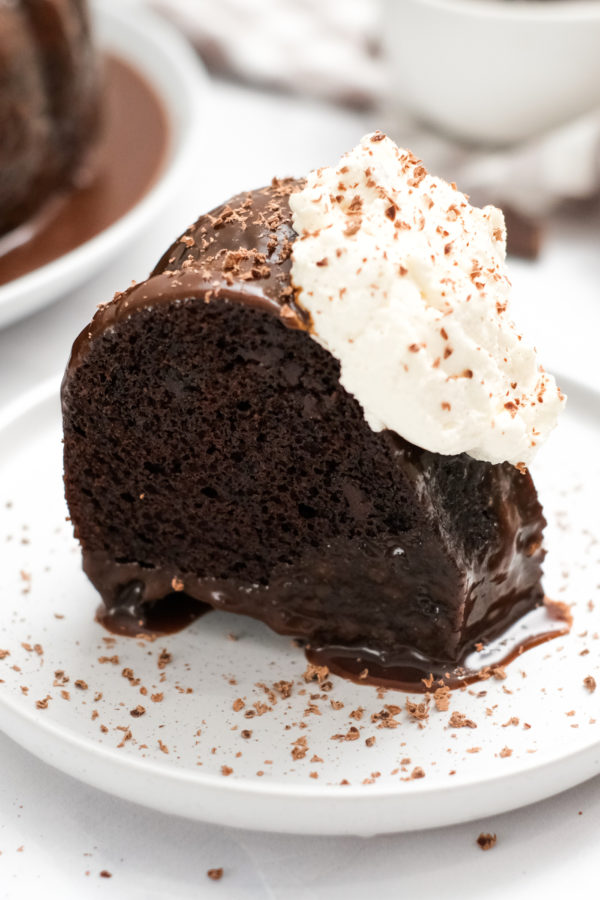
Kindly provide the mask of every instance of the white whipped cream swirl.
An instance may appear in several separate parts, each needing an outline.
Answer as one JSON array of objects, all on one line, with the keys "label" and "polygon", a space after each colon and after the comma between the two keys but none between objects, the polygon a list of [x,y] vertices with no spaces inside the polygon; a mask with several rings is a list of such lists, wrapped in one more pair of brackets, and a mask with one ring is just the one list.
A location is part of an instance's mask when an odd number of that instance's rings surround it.
[{"label": "white whipped cream swirl", "polygon": [[292,280],[300,303],[312,316],[312,337],[341,362],[341,384],[357,399],[372,430],[391,429],[417,446],[442,454],[467,453],[480,460],[527,465],[554,426],[565,400],[552,377],[540,367],[536,353],[519,335],[509,315],[510,282],[505,271],[506,240],[503,213],[494,207],[475,208],[456,187],[428,174],[418,159],[379,133],[368,135],[335,166],[310,173],[305,188],[289,198],[297,237],[293,250]]}]

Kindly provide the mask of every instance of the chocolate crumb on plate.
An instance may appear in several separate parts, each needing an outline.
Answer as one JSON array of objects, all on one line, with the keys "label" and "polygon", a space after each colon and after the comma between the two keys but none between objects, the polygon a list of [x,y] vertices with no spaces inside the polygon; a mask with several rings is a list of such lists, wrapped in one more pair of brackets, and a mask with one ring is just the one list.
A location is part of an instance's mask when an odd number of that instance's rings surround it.
[{"label": "chocolate crumb on plate", "polygon": [[469,719],[462,713],[456,711],[452,713],[448,722],[448,726],[452,728],[461,728],[465,727],[472,728],[478,727],[474,721]]},{"label": "chocolate crumb on plate", "polygon": [[309,664],[303,675],[304,681],[308,683],[315,681],[320,683],[326,680],[329,675],[329,670],[327,666],[320,666]]},{"label": "chocolate crumb on plate", "polygon": [[476,842],[481,849],[485,851],[493,848],[497,842],[497,838],[496,834],[488,833],[481,833],[476,840]]},{"label": "chocolate crumb on plate", "polygon": [[424,702],[416,703],[407,698],[405,705],[407,711],[412,719],[419,721],[427,720],[429,716],[428,704]]},{"label": "chocolate crumb on plate", "polygon": [[212,868],[207,871],[207,876],[212,880],[217,881],[221,879],[223,875],[223,868]]},{"label": "chocolate crumb on plate", "polygon": [[571,610],[568,604],[545,597],[544,602],[544,606],[550,617],[556,620],[565,622],[569,629],[571,628],[573,623],[573,618]]},{"label": "chocolate crumb on plate", "polygon": [[172,661],[172,657],[170,653],[164,648],[160,652],[157,663],[159,669],[163,669]]},{"label": "chocolate crumb on plate", "polygon": [[449,709],[450,701],[450,689],[444,685],[436,689],[433,695],[433,699],[437,710],[440,712],[444,712]]}]

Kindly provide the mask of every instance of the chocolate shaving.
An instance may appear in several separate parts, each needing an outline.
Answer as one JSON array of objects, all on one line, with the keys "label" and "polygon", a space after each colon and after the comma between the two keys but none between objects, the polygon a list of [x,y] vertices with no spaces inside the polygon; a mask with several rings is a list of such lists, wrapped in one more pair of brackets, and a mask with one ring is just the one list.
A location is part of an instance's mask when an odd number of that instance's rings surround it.
[{"label": "chocolate shaving", "polygon": [[207,871],[207,876],[212,880],[217,881],[221,879],[223,875],[223,868],[212,868]]},{"label": "chocolate shaving", "polygon": [[494,847],[497,841],[497,837],[496,834],[488,833],[480,833],[476,840],[476,842],[480,848],[484,851],[486,851]]},{"label": "chocolate shaving", "polygon": [[448,724],[449,727],[454,728],[461,728],[465,727],[472,728],[477,728],[477,724],[473,720],[469,719],[462,713],[456,711],[451,714]]}]

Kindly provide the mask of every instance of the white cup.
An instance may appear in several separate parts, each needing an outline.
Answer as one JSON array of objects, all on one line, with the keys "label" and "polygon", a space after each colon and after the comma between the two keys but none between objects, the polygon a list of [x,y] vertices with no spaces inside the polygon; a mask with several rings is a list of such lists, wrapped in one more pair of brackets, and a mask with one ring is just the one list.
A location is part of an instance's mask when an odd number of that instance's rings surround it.
[{"label": "white cup", "polygon": [[388,68],[388,84],[392,105],[452,136],[475,144],[501,146],[532,138],[600,105],[600,0],[385,0],[383,29]]}]

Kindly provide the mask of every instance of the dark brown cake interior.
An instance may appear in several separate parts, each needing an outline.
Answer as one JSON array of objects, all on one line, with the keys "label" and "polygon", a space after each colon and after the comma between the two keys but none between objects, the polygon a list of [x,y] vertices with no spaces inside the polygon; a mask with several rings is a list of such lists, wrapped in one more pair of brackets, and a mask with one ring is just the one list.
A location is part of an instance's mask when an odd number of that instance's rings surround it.
[{"label": "dark brown cake interior", "polygon": [[[278,631],[308,639],[312,645],[369,649],[385,665],[412,658],[425,671],[441,672],[460,663],[476,641],[496,635],[543,599],[540,572],[543,519],[531,479],[508,464],[494,466],[463,455],[448,457],[422,451],[390,432],[372,433],[358,404],[339,384],[339,363],[306,334],[307,321],[295,306],[289,284],[290,219],[287,198],[293,182],[239,197],[202,219],[164,256],[153,277],[102,309],[76,343],[63,388],[66,493],[87,572],[109,607],[153,602],[177,588],[210,605],[255,616]],[[227,257],[236,247],[237,261]]]}]

